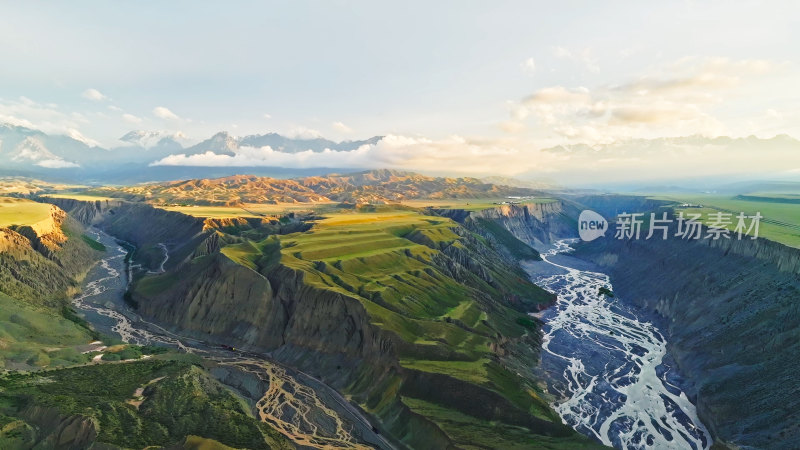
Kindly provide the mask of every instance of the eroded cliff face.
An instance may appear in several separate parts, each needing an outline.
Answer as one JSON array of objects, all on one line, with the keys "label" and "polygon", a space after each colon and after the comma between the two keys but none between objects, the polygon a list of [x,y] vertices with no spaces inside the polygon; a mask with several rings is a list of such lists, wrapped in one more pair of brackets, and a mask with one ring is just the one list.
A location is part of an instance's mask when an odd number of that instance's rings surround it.
[{"label": "eroded cliff face", "polygon": [[717,441],[757,448],[791,448],[800,438],[800,398],[796,391],[800,378],[797,369],[800,359],[800,250],[762,239],[683,240],[679,239],[624,241],[605,238],[579,246],[577,256],[596,262],[609,273],[616,292],[624,299],[637,303],[663,316],[670,339],[670,352],[682,373],[691,383],[687,391],[694,399],[700,416]]},{"label": "eroded cliff face", "polygon": [[[232,261],[224,254],[217,252],[197,257],[184,265],[178,273],[153,276],[140,280],[134,292],[134,298],[139,305],[139,312],[194,337],[256,351],[271,352],[283,346],[288,346],[313,351],[339,354],[346,358],[355,359],[365,358],[378,359],[391,348],[391,343],[370,327],[366,311],[357,301],[303,283],[303,272],[280,266],[266,276]],[[175,276],[180,279],[173,283]]]},{"label": "eroded cliff face", "polygon": [[50,214],[48,218],[31,225],[8,228],[0,228],[0,290],[13,298],[35,304],[55,306],[78,287],[76,279],[95,261],[97,255],[79,238],[84,228],[57,206],[51,206]]},{"label": "eroded cliff face", "polygon": [[50,206],[49,217],[33,224],[29,225],[14,227],[14,231],[28,239],[33,248],[47,257],[53,256],[62,246],[67,241],[67,237],[63,232],[62,227],[67,218],[66,212],[55,206]]},{"label": "eroded cliff face", "polygon": [[97,425],[91,418],[78,415],[66,416],[56,408],[37,406],[29,406],[22,411],[21,415],[28,423],[38,426],[38,432],[34,442],[30,443],[33,448],[48,448],[68,450],[75,450],[89,448],[95,442],[97,435]]},{"label": "eroded cliff face", "polygon": [[55,205],[84,226],[97,226],[117,238],[135,245],[136,251],[134,258],[138,264],[149,270],[159,270],[164,257],[163,246],[167,246],[171,261],[167,261],[171,267],[183,261],[194,252],[198,244],[213,234],[213,230],[206,228],[204,220],[176,212],[163,210],[141,203],[133,203],[123,200],[107,200],[87,201],[63,198],[41,197],[37,200]]},{"label": "eroded cliff face", "polygon": [[44,197],[36,197],[37,201],[53,204],[66,212],[72,217],[81,223],[86,226],[95,224],[103,219],[106,213],[123,204],[123,200],[107,200],[87,201],[64,198]]},{"label": "eroded cliff face", "polygon": [[577,209],[571,204],[560,200],[546,203],[514,204],[502,205],[488,209],[459,214],[457,209],[450,213],[445,212],[444,215],[453,216],[454,220],[462,222],[469,220],[481,219],[490,220],[499,224],[518,239],[538,249],[545,247],[556,239],[561,238],[576,236],[577,225],[575,218],[578,214]]}]

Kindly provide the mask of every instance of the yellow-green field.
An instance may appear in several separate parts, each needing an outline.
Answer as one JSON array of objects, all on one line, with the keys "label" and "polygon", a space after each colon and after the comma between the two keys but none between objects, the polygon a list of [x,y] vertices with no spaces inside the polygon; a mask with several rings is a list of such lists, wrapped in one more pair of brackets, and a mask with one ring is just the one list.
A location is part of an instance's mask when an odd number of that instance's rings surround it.
[{"label": "yellow-green field", "polygon": [[713,194],[667,194],[650,197],[655,199],[675,201],[679,203],[689,203],[695,205],[702,205],[704,208],[676,208],[677,211],[682,211],[702,214],[701,220],[708,224],[708,214],[717,212],[732,213],[732,224],[726,228],[733,230],[737,221],[734,217],[741,212],[747,215],[755,215],[758,211],[762,216],[758,236],[794,247],[800,247],[800,205],[796,204],[766,201],[757,201],[738,199],[733,196],[728,196]]},{"label": "yellow-green field", "polygon": [[67,199],[72,199],[82,201],[95,201],[120,200],[111,197],[95,195],[92,195],[74,192],[61,192],[57,193],[50,193],[42,195],[42,197],[56,198]]},{"label": "yellow-green field", "polygon": [[[337,202],[315,202],[311,203],[246,204],[242,206],[167,206],[153,205],[164,210],[179,212],[197,217],[208,218],[224,218],[278,216],[290,213],[311,213],[328,215],[337,213],[342,210]],[[405,200],[399,203],[383,205],[379,204],[367,206],[381,211],[408,208],[424,208],[429,207],[445,209],[461,209],[469,211],[478,211],[500,206],[509,199],[496,198],[498,199],[425,199]],[[519,204],[548,203],[558,201],[552,198],[535,198],[522,200]],[[96,199],[100,197],[92,197],[89,199]],[[76,198],[74,195],[68,198]]]},{"label": "yellow-green field", "polygon": [[24,177],[15,177],[0,177],[0,195],[17,194],[21,194],[26,195],[39,193],[45,191],[63,190],[62,191],[81,189],[85,187],[79,185],[54,183],[36,179],[32,179]]},{"label": "yellow-green field", "polygon": [[284,247],[294,255],[307,260],[329,261],[348,260],[358,257],[376,256],[388,252],[416,247],[426,247],[401,237],[413,231],[423,233],[435,242],[444,241],[453,241],[458,238],[450,229],[454,224],[449,219],[422,215],[414,211],[391,211],[375,213],[342,213],[330,215],[316,224],[311,233],[299,233],[281,239]]},{"label": "yellow-green field", "polygon": [[519,204],[548,203],[558,201],[552,198],[540,197],[542,198],[527,198],[522,200],[518,200],[505,198],[462,199],[415,199],[402,201],[401,204],[407,206],[415,208],[420,208],[429,207],[445,209],[461,209],[471,211],[477,211],[500,206],[504,202],[519,202]]},{"label": "yellow-green field", "polygon": [[209,218],[259,217],[280,215],[295,212],[293,213],[310,212],[318,212],[333,209],[336,204],[332,202],[326,203],[318,202],[320,203],[289,203],[267,204],[246,204],[242,206],[165,206],[153,205],[156,207],[166,210],[179,212],[197,217]]},{"label": "yellow-green field", "polygon": [[[453,247],[467,252],[463,238],[454,232],[458,225],[450,219],[425,215],[410,209],[388,209],[378,212],[361,212],[351,211],[328,214],[308,231],[268,238],[260,242],[247,242],[223,247],[222,252],[234,261],[256,270],[263,264],[270,248],[279,249],[281,264],[303,272],[305,282],[325,290],[331,290],[360,299],[375,325],[395,332],[404,340],[418,347],[403,360],[403,365],[418,370],[446,373],[469,382],[489,382],[486,374],[490,341],[486,336],[492,332],[485,324],[488,314],[474,299],[474,293],[470,288],[439,271],[435,262],[444,247]],[[511,335],[525,331],[516,322],[519,313],[498,309],[491,321],[498,327],[514,327],[506,331]],[[441,348],[442,343],[462,355],[455,362],[427,358]],[[456,321],[474,329],[470,331],[449,322]]]},{"label": "yellow-green field", "polygon": [[0,197],[0,227],[8,227],[14,225],[33,225],[50,218],[50,213],[51,205],[42,203],[39,203],[24,199],[5,197]]}]

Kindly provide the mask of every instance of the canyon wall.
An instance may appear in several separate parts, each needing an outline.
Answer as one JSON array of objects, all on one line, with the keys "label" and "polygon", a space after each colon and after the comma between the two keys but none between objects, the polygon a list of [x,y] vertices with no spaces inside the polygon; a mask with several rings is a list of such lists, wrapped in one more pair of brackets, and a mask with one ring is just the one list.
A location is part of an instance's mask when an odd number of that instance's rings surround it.
[{"label": "canyon wall", "polygon": [[[763,239],[729,239],[688,241],[679,239],[619,241],[610,235],[592,242],[578,244],[576,256],[596,263],[610,276],[616,293],[624,300],[633,302],[656,314],[669,336],[669,351],[689,385],[686,390],[698,408],[699,414],[719,445],[763,448],[792,448],[793,442],[800,442],[800,375],[796,369],[800,361],[800,250]],[[532,244],[547,243],[557,238],[577,237],[576,217],[581,209],[592,209],[610,220],[618,213],[660,210],[666,203],[637,196],[589,195],[575,197],[535,211],[518,205],[504,206],[460,217],[489,217],[502,224],[519,239]]]},{"label": "canyon wall", "polygon": [[83,226],[57,207],[52,205],[49,217],[34,224],[0,229],[0,285],[2,292],[20,301],[41,306],[60,307],[67,297],[76,291],[78,287],[77,280],[99,256],[82,240]]}]

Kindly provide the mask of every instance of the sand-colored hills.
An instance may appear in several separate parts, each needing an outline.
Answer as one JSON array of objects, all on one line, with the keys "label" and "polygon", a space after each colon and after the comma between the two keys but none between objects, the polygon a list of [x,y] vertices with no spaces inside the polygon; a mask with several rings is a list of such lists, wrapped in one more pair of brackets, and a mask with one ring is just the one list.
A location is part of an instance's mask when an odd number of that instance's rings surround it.
[{"label": "sand-colored hills", "polygon": [[141,200],[156,204],[178,204],[231,206],[254,203],[343,202],[360,204],[365,203],[387,203],[420,198],[478,198],[532,195],[537,191],[527,188],[496,185],[470,177],[459,178],[433,177],[413,173],[389,170],[375,170],[343,175],[316,176],[294,179],[280,179],[247,175],[238,175],[213,179],[199,179],[147,184],[117,188],[105,188],[93,190],[98,194]]}]

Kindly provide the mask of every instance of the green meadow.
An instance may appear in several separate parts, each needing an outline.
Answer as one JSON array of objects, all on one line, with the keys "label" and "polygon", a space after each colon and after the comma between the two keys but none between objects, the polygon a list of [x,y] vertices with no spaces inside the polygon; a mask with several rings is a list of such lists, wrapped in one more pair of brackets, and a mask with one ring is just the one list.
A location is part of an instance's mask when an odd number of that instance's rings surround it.
[{"label": "green meadow", "polygon": [[174,448],[189,436],[201,436],[205,439],[194,437],[190,440],[203,446],[179,448],[222,448],[219,443],[235,448],[270,449],[291,448],[285,438],[265,424],[256,420],[245,403],[193,362],[183,361],[180,356],[164,355],[145,361],[93,365],[23,374],[11,374],[0,377],[0,448],[40,448],[34,445],[52,430],[32,426],[22,419],[24,409],[33,406],[55,409],[62,417],[84,417],[96,423],[98,442],[125,448]]},{"label": "green meadow", "polygon": [[526,428],[495,422],[485,421],[437,404],[414,398],[404,397],[402,402],[414,412],[430,419],[453,439],[458,448],[469,450],[477,450],[493,448],[501,448],[507,450],[522,450],[534,448],[541,449],[561,449],[566,450],[592,448],[604,449],[609,448],[600,444],[594,443],[584,436],[578,435],[568,438],[562,437],[554,438],[543,436],[536,436],[535,441],[531,440],[530,434]]},{"label": "green meadow", "polygon": [[[775,194],[766,194],[757,200],[750,200],[734,196],[710,194],[666,194],[650,197],[656,199],[674,201],[680,204],[687,203],[704,206],[701,208],[676,208],[676,211],[683,211],[687,213],[702,213],[701,220],[708,225],[708,214],[720,212],[732,214],[732,224],[727,227],[732,230],[737,226],[735,216],[741,212],[747,215],[755,215],[758,211],[763,217],[760,223],[758,236],[790,246],[800,248],[800,205],[778,200],[792,196]],[[744,223],[749,224],[749,219]]]},{"label": "green meadow", "polygon": [[335,209],[336,203],[330,202],[316,202],[312,203],[277,203],[273,204],[267,203],[251,204],[247,204],[240,206],[198,206],[190,205],[180,206],[152,205],[159,208],[170,211],[175,211],[196,217],[205,218],[235,218],[239,217],[248,218],[271,217],[291,213],[301,213],[322,212]]},{"label": "green meadow", "polygon": [[49,204],[39,203],[24,199],[5,197],[0,197],[0,228],[15,225],[22,226],[33,225],[49,218],[51,207]]},{"label": "green meadow", "polygon": [[[270,237],[259,242],[249,241],[223,247],[222,252],[234,261],[261,272],[278,263],[304,273],[304,282],[320,289],[332,291],[358,300],[364,307],[374,325],[394,333],[407,343],[400,348],[400,364],[405,368],[446,375],[496,391],[521,409],[541,418],[552,420],[552,414],[535,388],[523,389],[525,382],[498,363],[491,347],[495,335],[499,332],[511,339],[519,338],[530,332],[525,315],[499,301],[485,302],[487,296],[497,299],[512,297],[544,302],[545,293],[507,266],[503,270],[480,236],[471,234],[448,218],[429,216],[413,210],[387,208],[375,212],[342,212],[328,215],[306,232]],[[488,283],[472,273],[463,273],[456,280],[442,264],[446,254],[455,258],[468,255],[478,261],[485,257],[483,264],[503,288]]]},{"label": "green meadow", "polygon": [[400,204],[416,208],[424,208],[428,207],[446,209],[460,209],[470,211],[477,211],[502,206],[504,202],[519,202],[519,204],[550,203],[558,201],[557,199],[546,197],[537,197],[535,198],[516,199],[502,198],[488,198],[466,199],[417,199],[403,200]]},{"label": "green meadow", "polygon": [[0,370],[38,369],[87,362],[89,358],[75,350],[76,346],[87,344],[93,340],[93,336],[84,328],[49,309],[32,307],[0,293]]},{"label": "green meadow", "polygon": [[[459,209],[469,211],[477,211],[502,206],[503,202],[516,201],[505,198],[485,198],[481,199],[420,199],[404,200],[398,203],[363,205],[356,207],[352,205],[344,205],[334,202],[263,203],[253,203],[240,206],[158,205],[153,206],[170,211],[175,211],[196,217],[207,218],[233,218],[242,217],[247,218],[270,217],[283,215],[291,213],[314,213],[334,216],[346,210],[381,211],[400,211],[404,209],[420,209],[425,208],[448,209]],[[520,204],[549,203],[559,201],[552,198],[541,197],[519,200]]]}]

